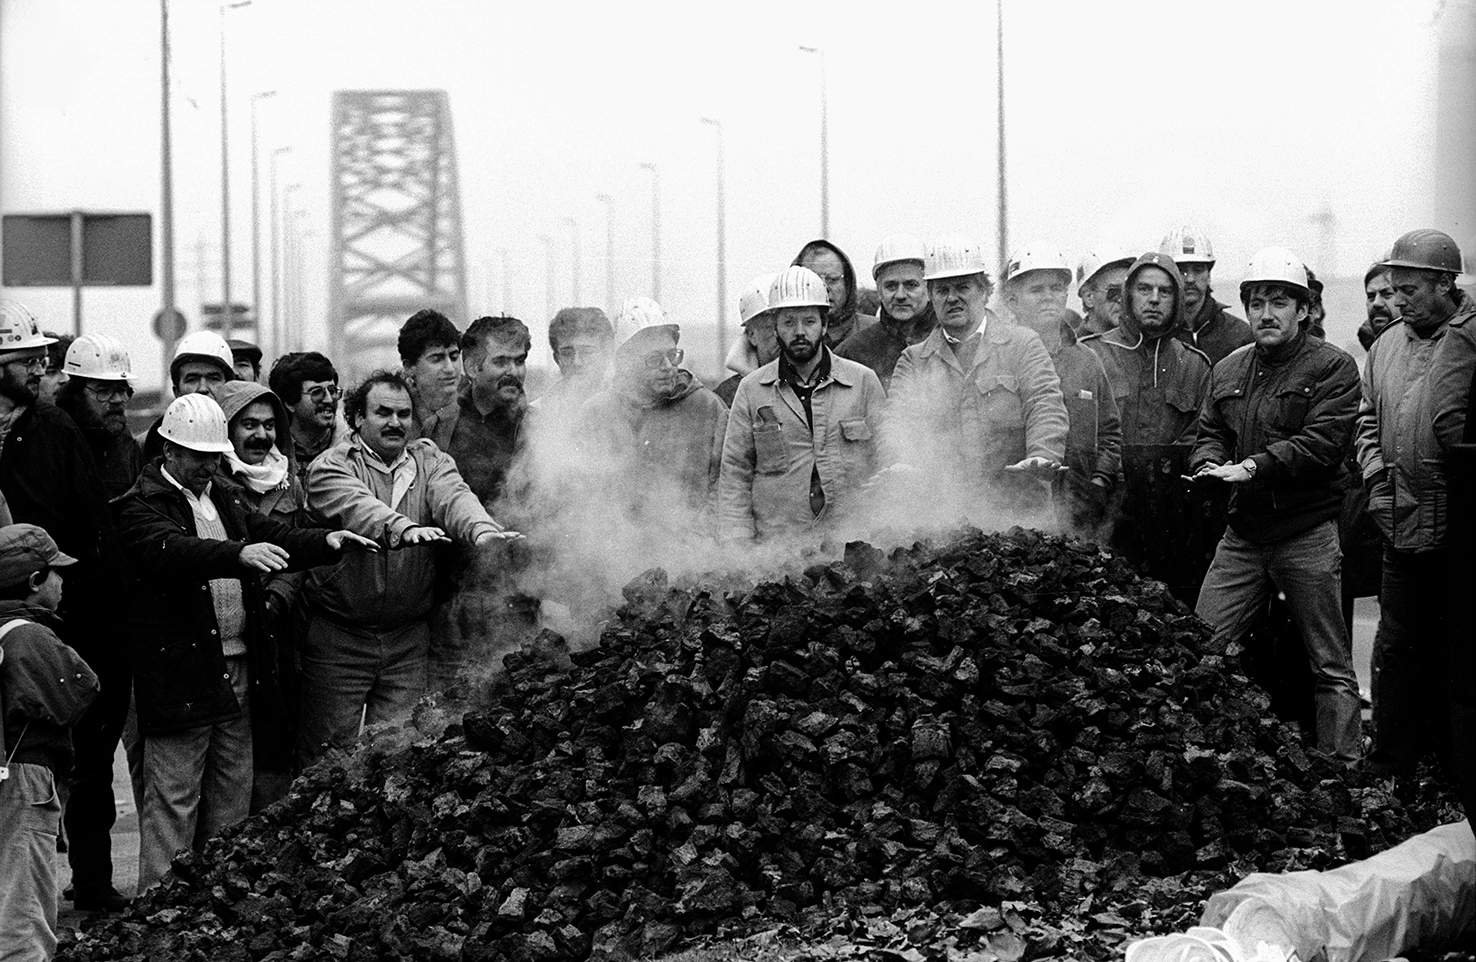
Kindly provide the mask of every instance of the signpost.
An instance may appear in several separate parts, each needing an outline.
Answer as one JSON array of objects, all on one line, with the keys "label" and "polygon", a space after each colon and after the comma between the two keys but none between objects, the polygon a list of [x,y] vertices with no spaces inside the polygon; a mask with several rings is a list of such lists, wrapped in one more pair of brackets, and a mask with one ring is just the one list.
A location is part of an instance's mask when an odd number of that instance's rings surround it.
[{"label": "signpost", "polygon": [[82,287],[87,286],[151,286],[153,282],[153,252],[152,215],[148,213],[74,211],[61,213],[3,215],[3,262],[0,266],[4,287],[71,287],[73,291],[74,334],[82,334]]}]

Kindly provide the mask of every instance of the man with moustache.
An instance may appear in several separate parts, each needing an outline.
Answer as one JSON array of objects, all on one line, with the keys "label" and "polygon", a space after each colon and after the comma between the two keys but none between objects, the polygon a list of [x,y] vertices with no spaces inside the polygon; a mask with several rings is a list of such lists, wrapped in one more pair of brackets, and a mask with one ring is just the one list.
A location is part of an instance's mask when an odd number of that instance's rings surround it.
[{"label": "man with moustache", "polygon": [[1408,775],[1431,746],[1448,759],[1447,709],[1450,704],[1443,679],[1445,644],[1453,623],[1451,598],[1471,587],[1452,585],[1453,551],[1448,524],[1451,498],[1471,496],[1448,488],[1441,438],[1458,439],[1464,424],[1449,414],[1468,399],[1472,383],[1433,367],[1454,332],[1466,328],[1476,308],[1454,282],[1464,267],[1460,251],[1449,234],[1420,228],[1400,236],[1384,261],[1394,292],[1392,306],[1400,315],[1375,338],[1363,370],[1363,400],[1358,419],[1358,456],[1369,498],[1368,509],[1385,537],[1380,598],[1380,618],[1373,651],[1374,745],[1364,765],[1383,777]]},{"label": "man with moustache", "polygon": [[398,335],[397,348],[402,364],[402,375],[411,389],[415,407],[413,429],[416,437],[432,437],[442,413],[447,412],[455,405],[462,374],[460,332],[444,314],[431,309],[422,309],[406,320]]},{"label": "man with moustache", "polygon": [[605,387],[614,343],[614,330],[604,311],[596,307],[570,307],[561,309],[549,324],[548,340],[560,377],[550,389],[528,405],[539,412],[540,419],[567,428],[577,420],[578,413],[586,401]]},{"label": "man with moustache", "polygon": [[143,752],[139,871],[139,891],[147,889],[166,873],[176,851],[200,848],[208,838],[247,816],[252,790],[253,714],[274,709],[258,697],[264,677],[271,674],[262,635],[266,615],[259,575],[332,563],[346,547],[374,550],[373,542],[350,532],[297,529],[248,510],[234,489],[218,484],[221,455],[232,451],[223,410],[212,397],[197,393],[178,397],[165,412],[160,428],[165,450],[159,461],[150,463],[117,508],[130,579],[128,629],[134,663],[134,695]]},{"label": "man with moustache", "polygon": [[720,540],[731,542],[765,541],[808,533],[844,518],[856,489],[874,473],[877,424],[885,394],[875,373],[859,363],[835,356],[826,344],[828,296],[825,281],[808,268],[793,266],[776,276],[767,297],[780,349],[779,357],[743,378],[735,394],[727,423],[718,488],[718,531]]},{"label": "man with moustache", "polygon": [[1044,344],[1057,373],[1070,424],[1065,447],[1064,472],[1053,485],[1059,520],[1073,531],[1094,534],[1106,520],[1107,500],[1116,483],[1121,461],[1121,429],[1113,394],[1101,361],[1092,350],[1079,344],[1069,323],[1066,305],[1072,272],[1063,254],[1047,241],[1035,241],[1011,254],[1003,296],[1016,321],[1034,331]]},{"label": "man with moustache", "polygon": [[106,499],[110,501],[127,492],[143,469],[142,449],[128,431],[127,404],[133,395],[131,366],[128,353],[121,341],[109,335],[88,333],[78,337],[69,348],[64,364],[68,379],[57,393],[57,406],[70,415],[87,441],[103,485]]},{"label": "man with moustache", "polygon": [[328,746],[345,747],[356,737],[361,718],[368,724],[403,718],[425,692],[439,545],[451,543],[476,548],[518,536],[496,524],[458,472],[454,461],[427,438],[412,439],[413,400],[403,375],[380,370],[372,374],[345,398],[345,413],[354,435],[317,458],[309,468],[307,491],[312,518],[332,528],[342,527],[378,542],[385,551],[346,557],[336,566],[311,571],[304,588],[310,620],[301,653],[303,715],[297,758],[303,767],[319,759]]},{"label": "man with moustache", "polygon": [[926,470],[930,481],[940,484],[939,496],[957,498],[962,491],[975,503],[968,507],[996,509],[1024,520],[1049,510],[1051,485],[1065,455],[1068,421],[1058,377],[1045,346],[1032,330],[997,319],[985,306],[993,290],[981,248],[965,236],[940,237],[929,249],[924,275],[939,324],[923,342],[905,349],[894,371],[884,439],[889,461]]},{"label": "man with moustache", "polygon": [[121,605],[116,536],[97,468],[86,437],[70,416],[57,407],[39,400],[36,393],[45,367],[48,338],[41,334],[35,315],[15,301],[0,301],[0,489],[16,522],[41,526],[76,563],[68,572],[67,591],[59,611],[62,636],[104,680],[105,689],[72,732],[76,754],[65,815],[75,901],[80,910],[120,910],[128,901],[113,887],[110,831],[116,816],[112,786],[112,761],[127,711],[128,668],[116,638],[116,618]]},{"label": "man with moustache", "polygon": [[826,346],[833,350],[847,338],[877,322],[877,317],[859,310],[857,277],[851,261],[839,247],[823,238],[807,242],[792,262],[792,266],[801,266],[810,270],[822,279],[827,289]]},{"label": "man with moustache", "polygon": [[1348,355],[1306,331],[1310,294],[1305,264],[1290,250],[1274,247],[1260,250],[1251,261],[1240,291],[1257,340],[1216,365],[1201,416],[1190,467],[1196,484],[1232,484],[1229,519],[1198,597],[1196,613],[1215,629],[1215,651],[1244,639],[1274,588],[1286,594],[1290,615],[1299,630],[1315,677],[1316,748],[1349,764],[1362,755],[1359,697],[1340,600],[1340,557],[1337,524],[1347,472],[1343,457],[1353,430],[1360,393],[1357,366]]},{"label": "man with moustache", "polygon": [[1369,350],[1375,338],[1388,326],[1399,318],[1392,304],[1395,296],[1391,278],[1391,269],[1380,263],[1375,263],[1365,272],[1364,283],[1366,302],[1366,319],[1357,332],[1358,339],[1365,351]]},{"label": "man with moustache", "polygon": [[526,444],[525,418],[529,407],[524,389],[531,338],[529,330],[521,320],[508,316],[489,316],[476,319],[461,337],[459,351],[466,377],[457,394],[455,404],[443,410],[429,437],[452,458],[464,481],[485,505],[491,505],[502,493],[511,466]]},{"label": "man with moustache", "polygon": [[1166,235],[1160,245],[1160,253],[1168,255],[1177,266],[1181,281],[1180,325],[1173,336],[1205,353],[1212,366],[1239,347],[1252,343],[1253,336],[1246,322],[1227,312],[1226,307],[1211,296],[1211,273],[1216,260],[1210,240],[1201,230],[1184,225]]},{"label": "man with moustache", "polygon": [[878,322],[852,334],[834,350],[838,356],[858,361],[875,372],[886,389],[889,385],[898,360],[905,349],[926,339],[936,325],[936,315],[929,300],[923,274],[926,249],[922,241],[912,235],[896,234],[885,238],[876,249],[872,271],[880,301],[880,314]]},{"label": "man with moustache", "polygon": [[[226,341],[214,331],[202,330],[186,334],[176,345],[170,365],[170,378],[174,396],[179,397],[192,393],[201,393],[212,397],[216,388],[235,377],[234,354]],[[155,461],[163,453],[163,442],[158,433],[162,416],[149,427],[142,442],[144,462]]]},{"label": "man with moustache", "polygon": [[1104,247],[1085,253],[1077,269],[1078,291],[1083,306],[1082,325],[1076,332],[1079,337],[1105,333],[1117,327],[1120,321],[1127,272],[1135,259],[1133,254]]},{"label": "man with moustache", "polygon": [[739,295],[738,306],[743,335],[731,347],[725,360],[725,368],[734,374],[713,388],[714,393],[726,406],[730,406],[743,377],[774,360],[779,352],[777,337],[774,330],[774,319],[768,305],[768,292],[777,274],[760,274],[751,279]]},{"label": "man with moustache", "polygon": [[295,352],[283,356],[274,364],[268,379],[270,388],[287,410],[286,434],[290,435],[290,453],[299,480],[305,483],[307,467],[317,456],[348,437],[348,427],[339,411],[340,386],[338,373],[329,359],[319,352]]}]

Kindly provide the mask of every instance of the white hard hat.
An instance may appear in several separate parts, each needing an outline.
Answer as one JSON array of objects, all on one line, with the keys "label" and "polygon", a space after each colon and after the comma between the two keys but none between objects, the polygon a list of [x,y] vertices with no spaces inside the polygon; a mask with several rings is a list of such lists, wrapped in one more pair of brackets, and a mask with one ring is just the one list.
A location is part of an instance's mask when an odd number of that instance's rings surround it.
[{"label": "white hard hat", "polygon": [[799,266],[790,266],[775,276],[768,293],[768,303],[770,311],[788,308],[815,307],[824,309],[830,307],[826,283],[812,270]]},{"label": "white hard hat", "polygon": [[622,344],[641,331],[652,328],[666,328],[674,336],[679,336],[679,325],[669,321],[662,307],[652,299],[645,297],[632,297],[624,302],[615,316],[613,325],[616,342]]},{"label": "white hard hat", "polygon": [[927,255],[926,245],[916,236],[908,234],[893,234],[883,239],[876,249],[872,271],[873,280],[884,265],[900,262],[915,261],[921,265],[926,263]]},{"label": "white hard hat", "polygon": [[1250,260],[1245,276],[1240,285],[1243,293],[1248,287],[1263,283],[1274,283],[1293,287],[1309,292],[1307,269],[1303,261],[1291,250],[1281,247],[1268,247],[1260,250]]},{"label": "white hard hat", "polygon": [[746,324],[750,321],[769,311],[769,290],[778,274],[768,273],[755,276],[745,286],[739,298],[739,310],[741,323]]},{"label": "white hard hat", "polygon": [[67,375],[103,380],[127,381],[132,377],[129,355],[121,340],[106,334],[87,333],[76,338],[66,352],[63,370]]},{"label": "white hard hat", "polygon": [[1165,236],[1160,245],[1159,252],[1171,256],[1176,264],[1195,263],[1205,263],[1213,265],[1216,261],[1210,239],[1203,232],[1192,226],[1182,226],[1173,230]]},{"label": "white hard hat", "polygon": [[1136,259],[1137,255],[1127,252],[1123,248],[1099,246],[1083,254],[1077,270],[1076,279],[1079,286],[1086,286],[1101,270],[1114,266],[1130,266]]},{"label": "white hard hat", "polygon": [[1006,270],[1006,281],[1013,280],[1024,274],[1034,271],[1047,270],[1064,274],[1066,283],[1070,284],[1073,272],[1064,254],[1048,241],[1038,240],[1026,243],[1011,253]]},{"label": "white hard hat", "polygon": [[30,310],[20,303],[10,300],[0,300],[0,353],[4,353],[42,348],[54,343],[56,339],[47,337],[41,333],[36,317]]},{"label": "white hard hat", "polygon": [[212,397],[196,393],[177,397],[166,410],[158,431],[161,438],[192,450],[204,453],[227,453],[233,450],[228,435],[226,416],[220,406]]},{"label": "white hard hat", "polygon": [[987,274],[988,269],[983,249],[979,244],[962,235],[945,235],[935,239],[928,249],[925,261],[924,280],[932,280],[980,274]]},{"label": "white hard hat", "polygon": [[226,340],[216,332],[204,330],[188,333],[177,342],[171,364],[171,373],[176,372],[178,363],[191,358],[205,358],[219,361],[229,373],[234,371],[234,354]]}]

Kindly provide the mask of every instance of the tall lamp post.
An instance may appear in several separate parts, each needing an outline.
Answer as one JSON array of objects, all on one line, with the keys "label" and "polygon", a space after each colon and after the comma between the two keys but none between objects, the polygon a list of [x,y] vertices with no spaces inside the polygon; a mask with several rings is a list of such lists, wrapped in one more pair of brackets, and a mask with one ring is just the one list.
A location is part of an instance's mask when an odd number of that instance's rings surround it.
[{"label": "tall lamp post", "polygon": [[251,137],[251,180],[252,268],[252,311],[257,327],[257,340],[261,341],[262,319],[260,273],[261,264],[259,182],[259,158],[257,106],[260,101],[277,95],[275,89],[252,94],[250,101]]},{"label": "tall lamp post", "polygon": [[719,369],[726,357],[727,339],[726,247],[725,214],[725,170],[723,144],[723,128],[720,120],[704,116],[700,122],[714,127],[716,134],[716,248],[717,266],[716,289],[717,302],[716,329]]},{"label": "tall lamp post", "polygon": [[545,316],[551,320],[553,316],[557,299],[554,280],[555,268],[554,241],[551,235],[541,234],[538,238],[545,248],[546,290],[546,309]]},{"label": "tall lamp post", "polygon": [[[161,313],[166,319],[172,317],[176,310],[173,207],[171,113],[169,0],[160,0],[161,14],[161,252],[162,267],[161,288],[162,299]],[[164,382],[168,382],[168,370],[173,346],[166,340],[163,347]]]},{"label": "tall lamp post", "polygon": [[801,46],[799,50],[817,55],[820,61],[821,73],[821,119],[820,142],[821,157],[820,162],[821,205],[821,238],[828,239],[830,235],[829,218],[828,110],[828,86],[824,48]]},{"label": "tall lamp post", "polygon": [[567,216],[563,219],[570,229],[571,241],[571,283],[572,299],[571,306],[579,306],[581,299],[581,286],[580,282],[581,268],[581,256],[578,220],[571,216]]},{"label": "tall lamp post", "polygon": [[613,197],[607,193],[602,193],[597,196],[597,200],[605,206],[606,236],[605,264],[606,268],[605,289],[605,300],[612,314],[615,312],[614,273],[614,238]]},{"label": "tall lamp post", "polygon": [[1008,206],[1006,168],[1004,59],[1004,41],[1003,0],[997,0],[997,170],[998,251],[1000,260],[1000,271],[997,276],[1003,279],[1008,262]]},{"label": "tall lamp post", "polygon": [[506,315],[509,309],[510,269],[509,251],[505,248],[498,248],[501,266],[500,313]]},{"label": "tall lamp post", "polygon": [[292,193],[302,188],[302,183],[295,182],[285,185],[281,196],[283,252],[282,298],[283,312],[280,325],[282,346],[284,351],[290,348],[291,340],[288,335],[293,325],[299,323],[300,305],[293,300],[296,276],[300,269],[298,246],[292,228],[296,214],[289,203]]},{"label": "tall lamp post", "polygon": [[231,305],[231,259],[229,157],[226,22],[228,11],[250,5],[251,0],[237,0],[237,2],[222,3],[220,7],[219,49],[220,57],[220,116],[221,138],[222,236],[222,335],[227,340],[231,339],[233,316]]},{"label": "tall lamp post", "polygon": [[642,162],[640,166],[651,173],[652,187],[652,299],[659,303],[661,299],[661,285],[660,216],[659,172],[656,164],[651,162]]},{"label": "tall lamp post", "polygon": [[280,248],[281,232],[279,209],[281,201],[278,191],[278,158],[292,149],[290,144],[273,149],[269,165],[270,221],[269,229],[270,235],[271,276],[272,348],[274,357],[280,357],[286,342],[284,335],[284,312],[281,297],[281,280],[282,264]]}]

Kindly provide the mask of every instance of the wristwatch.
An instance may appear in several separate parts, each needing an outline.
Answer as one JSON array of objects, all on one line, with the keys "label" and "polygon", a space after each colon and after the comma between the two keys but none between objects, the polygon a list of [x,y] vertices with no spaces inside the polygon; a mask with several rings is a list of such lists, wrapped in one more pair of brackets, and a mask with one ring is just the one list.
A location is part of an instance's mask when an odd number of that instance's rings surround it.
[{"label": "wristwatch", "polygon": [[1246,470],[1251,478],[1255,477],[1257,470],[1257,464],[1253,459],[1248,457],[1241,462],[1239,466]]}]

